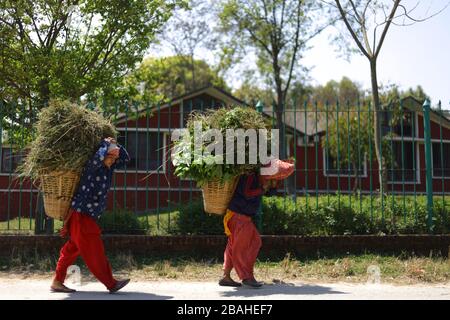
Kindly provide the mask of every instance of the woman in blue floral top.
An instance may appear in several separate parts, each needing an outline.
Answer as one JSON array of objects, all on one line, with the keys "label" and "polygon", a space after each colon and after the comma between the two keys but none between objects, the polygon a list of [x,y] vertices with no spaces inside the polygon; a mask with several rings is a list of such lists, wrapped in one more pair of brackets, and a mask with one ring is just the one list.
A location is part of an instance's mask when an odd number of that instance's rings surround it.
[{"label": "woman in blue floral top", "polygon": [[70,293],[76,291],[65,286],[64,282],[67,272],[67,268],[75,262],[79,254],[95,277],[107,287],[111,294],[126,286],[130,280],[117,280],[113,278],[111,267],[105,254],[100,229],[97,223],[106,207],[108,191],[111,185],[112,176],[115,169],[122,166],[130,160],[127,151],[112,138],[107,138],[102,141],[97,151],[86,164],[81,176],[79,185],[71,204],[71,208],[66,219],[61,235],[64,236],[69,235],[70,238],[62,248],[56,269],[56,275],[51,286],[51,291]]}]

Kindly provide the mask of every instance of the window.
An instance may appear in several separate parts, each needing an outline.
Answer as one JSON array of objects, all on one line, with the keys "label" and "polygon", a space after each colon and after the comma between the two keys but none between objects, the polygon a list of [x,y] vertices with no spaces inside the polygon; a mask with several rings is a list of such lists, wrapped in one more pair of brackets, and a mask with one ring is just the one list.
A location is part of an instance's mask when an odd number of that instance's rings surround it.
[{"label": "window", "polygon": [[[417,181],[417,174],[416,169],[417,165],[416,154],[416,149],[414,144],[410,141],[400,141],[396,140],[389,144],[391,147],[391,159],[389,159],[389,164],[387,170],[388,178],[389,182],[413,182]],[[402,155],[402,143],[403,145],[403,158]]]},{"label": "window", "polygon": [[[139,170],[146,171],[157,170],[164,171],[163,162],[165,149],[164,140],[164,132],[126,131],[128,132],[121,131],[118,140],[119,144],[123,145],[127,150],[131,159],[127,165],[127,170]],[[159,141],[159,151],[158,148],[158,139]]]},{"label": "window", "polygon": [[14,173],[16,170],[19,164],[21,164],[22,160],[24,156],[22,152],[13,150],[9,147],[4,147],[2,148],[1,157],[1,162],[0,173]]},{"label": "window", "polygon": [[432,142],[433,168],[433,177],[446,177],[446,178],[450,177],[450,143],[442,143],[442,147],[440,142]]},{"label": "window", "polygon": [[[414,129],[415,121],[415,115],[413,111],[405,110],[403,114],[403,119],[399,118],[395,120],[395,123],[391,123],[392,121],[392,115],[393,115],[392,111],[381,111],[381,125],[382,135],[386,135],[391,132],[399,137],[403,134],[404,137],[412,137],[415,133]],[[403,126],[403,133],[402,130],[402,124]]]},{"label": "window", "polygon": [[[325,149],[324,156],[324,161],[325,175],[355,176],[355,170],[353,164],[348,165],[348,163],[344,162],[342,156],[340,157],[339,166],[338,168],[338,163],[337,159],[328,154]],[[360,167],[358,171],[359,176],[365,176],[365,156],[361,156],[361,160]]]}]

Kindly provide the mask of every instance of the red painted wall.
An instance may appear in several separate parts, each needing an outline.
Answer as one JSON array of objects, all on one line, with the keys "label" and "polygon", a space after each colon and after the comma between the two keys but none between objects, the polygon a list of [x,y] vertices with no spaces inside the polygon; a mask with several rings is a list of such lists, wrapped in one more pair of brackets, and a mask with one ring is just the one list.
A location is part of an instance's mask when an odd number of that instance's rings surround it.
[{"label": "red painted wall", "polygon": [[[126,175],[122,172],[115,172],[116,187],[111,189],[108,200],[108,209],[113,209],[115,200],[117,209],[126,207],[133,210],[142,211],[167,207],[169,203],[185,202],[201,195],[199,191],[191,191],[195,186],[195,182],[177,179],[173,174],[174,168],[169,162],[164,165],[166,171],[149,175],[145,173],[137,173],[133,170],[128,170]],[[294,147],[297,157],[295,177],[296,187],[299,192],[305,188],[314,194],[317,188],[319,193],[328,189],[332,194],[339,189],[343,191],[352,190],[355,178],[349,178],[345,176],[337,177],[325,177],[323,167],[323,151],[320,144],[308,146],[295,146],[291,143],[291,155],[294,155]],[[0,221],[13,218],[19,215],[27,217],[34,214],[36,207],[36,192],[30,192],[30,182],[26,180],[22,184],[22,193],[18,192],[21,187],[19,181],[13,180],[9,175],[1,174],[0,179]],[[155,113],[148,120],[150,127],[157,128],[158,124],[157,118],[159,114],[161,128],[178,128],[180,119],[179,106],[175,104],[171,110],[167,108]],[[425,167],[424,144],[419,143],[420,183],[414,184],[388,184],[389,190],[411,192],[425,192]],[[372,189],[375,190],[379,187],[378,182],[378,168],[375,158],[372,164],[372,172],[367,162],[367,177],[361,177],[362,189],[366,191],[370,191],[370,184],[372,178]],[[433,188],[434,192],[450,191],[450,183],[448,179],[433,179]],[[137,126],[141,128],[147,128],[147,119],[145,115],[136,121],[132,120],[117,126],[121,128],[126,127],[132,128]],[[432,139],[440,139],[440,125],[432,121],[431,128]],[[418,114],[419,139],[423,139],[423,117]],[[450,129],[442,128],[443,139],[450,140]],[[166,145],[165,153],[169,153],[169,136]],[[160,191],[156,191],[159,185]],[[135,190],[136,186],[140,190]],[[172,191],[168,191],[169,187]]]}]

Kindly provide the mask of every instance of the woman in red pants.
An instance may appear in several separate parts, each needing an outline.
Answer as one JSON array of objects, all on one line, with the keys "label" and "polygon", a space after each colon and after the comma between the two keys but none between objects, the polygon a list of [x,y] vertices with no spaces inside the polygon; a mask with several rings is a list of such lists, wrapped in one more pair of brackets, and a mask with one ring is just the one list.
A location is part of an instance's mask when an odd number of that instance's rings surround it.
[{"label": "woman in red pants", "polygon": [[219,285],[237,287],[241,286],[241,283],[234,281],[231,277],[231,272],[233,267],[244,285],[256,288],[263,285],[254,278],[253,270],[261,245],[261,238],[251,218],[256,215],[261,202],[262,196],[266,191],[269,185],[268,181],[258,174],[253,174],[241,176],[232,199],[229,205],[224,220],[225,233],[228,235],[228,242],[224,254],[224,273],[223,278],[219,281]]},{"label": "woman in red pants", "polygon": [[257,213],[262,201],[262,197],[268,190],[271,195],[276,194],[276,190],[277,180],[281,180],[286,178],[294,172],[294,166],[292,161],[282,161],[278,159],[274,159],[267,167],[264,175],[255,172],[251,174],[241,176],[228,208],[227,212],[224,218],[224,224],[225,232],[228,237],[228,241],[224,255],[224,273],[223,278],[219,281],[219,285],[224,286],[238,287],[242,284],[231,279],[231,272],[233,267],[244,285],[254,288],[258,288],[263,285],[254,278],[254,266],[262,243],[261,238],[252,220]]},{"label": "woman in red pants", "polygon": [[97,152],[87,163],[83,171],[78,188],[72,200],[71,206],[62,231],[61,235],[71,237],[62,248],[56,269],[56,275],[51,286],[51,291],[70,293],[76,291],[64,285],[68,267],[74,263],[78,256],[82,257],[89,269],[99,281],[104,284],[111,294],[116,292],[128,284],[130,280],[117,280],[113,278],[111,267],[105,254],[103,243],[101,237],[101,231],[98,225],[97,221],[106,207],[107,194],[111,184],[114,169],[130,160],[127,151],[112,138],[108,138],[102,141]]}]

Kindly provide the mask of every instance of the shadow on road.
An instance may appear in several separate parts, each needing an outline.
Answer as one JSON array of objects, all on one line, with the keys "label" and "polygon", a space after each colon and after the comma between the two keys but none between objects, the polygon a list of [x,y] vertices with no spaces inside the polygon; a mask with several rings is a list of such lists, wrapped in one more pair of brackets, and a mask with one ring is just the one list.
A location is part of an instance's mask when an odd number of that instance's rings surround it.
[{"label": "shadow on road", "polygon": [[134,292],[126,291],[113,294],[110,294],[106,292],[100,292],[92,291],[94,292],[86,291],[78,291],[72,294],[71,294],[64,298],[64,300],[165,300],[172,299],[172,296],[165,296],[154,294],[139,292]]},{"label": "shadow on road", "polygon": [[277,294],[286,295],[311,295],[334,294],[348,294],[345,292],[335,291],[328,287],[315,285],[302,285],[298,286],[290,283],[281,283],[279,284],[266,284],[262,287],[257,289],[249,288],[244,286],[231,291],[223,292],[221,296],[228,297],[245,297],[262,296],[279,295]]}]

